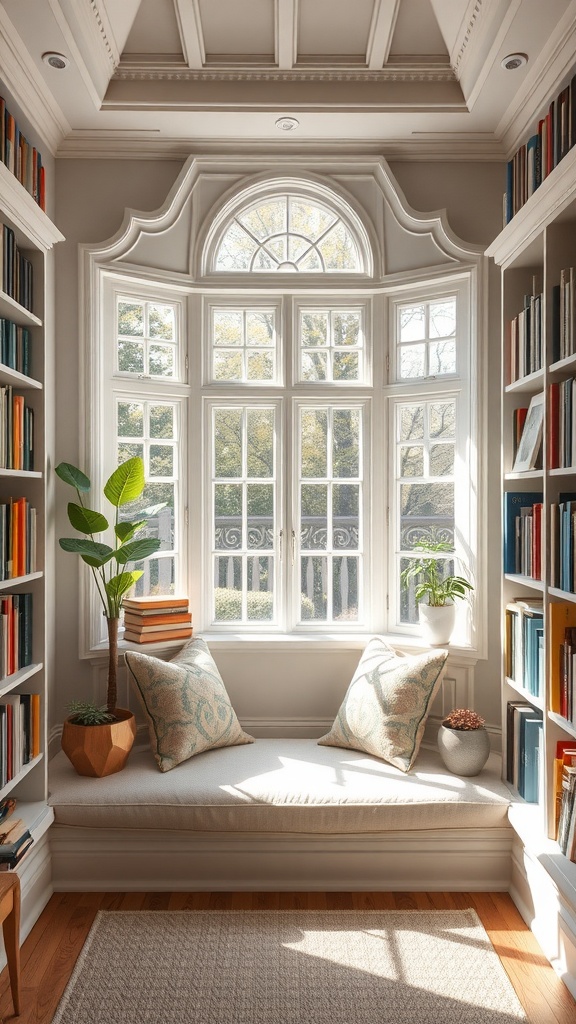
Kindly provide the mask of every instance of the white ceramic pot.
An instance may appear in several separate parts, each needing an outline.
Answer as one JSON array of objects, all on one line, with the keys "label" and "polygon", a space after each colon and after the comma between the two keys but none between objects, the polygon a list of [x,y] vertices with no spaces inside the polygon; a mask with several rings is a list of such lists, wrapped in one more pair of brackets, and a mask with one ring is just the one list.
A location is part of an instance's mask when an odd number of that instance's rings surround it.
[{"label": "white ceramic pot", "polygon": [[448,770],[457,775],[464,776],[475,776],[481,772],[488,758],[490,751],[490,743],[488,733],[484,727],[474,730],[456,730],[441,725],[438,732],[438,747],[444,764]]},{"label": "white ceramic pot", "polygon": [[432,606],[425,602],[420,602],[418,606],[419,618],[423,638],[430,645],[440,645],[449,643],[455,624],[456,606],[452,603],[441,606]]}]

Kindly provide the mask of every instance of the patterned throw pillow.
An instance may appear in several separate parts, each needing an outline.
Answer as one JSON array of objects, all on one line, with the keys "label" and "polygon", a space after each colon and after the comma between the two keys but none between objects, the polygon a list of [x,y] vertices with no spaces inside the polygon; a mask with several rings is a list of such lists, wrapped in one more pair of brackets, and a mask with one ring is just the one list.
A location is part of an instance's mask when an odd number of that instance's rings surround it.
[{"label": "patterned throw pillow", "polygon": [[415,656],[400,656],[378,637],[374,637],[367,644],[330,732],[319,740],[319,744],[363,751],[385,760],[405,772],[409,771],[417,755],[430,706],[440,684],[448,654],[446,650],[436,650]]},{"label": "patterned throw pillow", "polygon": [[216,665],[204,640],[197,638],[189,642],[168,662],[137,652],[125,652],[125,660],[148,721],[151,746],[160,770],[165,772],[204,750],[253,742],[253,738],[244,732],[239,723]]}]

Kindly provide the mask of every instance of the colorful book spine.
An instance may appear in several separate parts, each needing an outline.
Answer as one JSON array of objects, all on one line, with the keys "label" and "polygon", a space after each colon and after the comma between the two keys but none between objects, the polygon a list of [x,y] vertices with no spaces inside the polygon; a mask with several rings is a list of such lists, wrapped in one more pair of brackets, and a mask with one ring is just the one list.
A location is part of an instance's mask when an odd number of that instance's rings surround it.
[{"label": "colorful book spine", "polygon": [[11,173],[15,175],[23,186],[44,210],[46,205],[42,206],[39,185],[39,170],[43,170],[41,154],[26,138],[20,129],[14,117],[7,108],[4,98],[0,97],[0,159]]}]

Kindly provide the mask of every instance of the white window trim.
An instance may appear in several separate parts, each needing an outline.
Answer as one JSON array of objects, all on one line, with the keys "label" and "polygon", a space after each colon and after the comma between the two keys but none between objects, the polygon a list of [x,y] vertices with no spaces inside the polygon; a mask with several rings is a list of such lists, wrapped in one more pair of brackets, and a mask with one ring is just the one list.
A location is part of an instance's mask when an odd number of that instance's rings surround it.
[{"label": "white window trim", "polygon": [[364,371],[361,379],[354,381],[321,381],[322,387],[333,387],[338,390],[345,389],[347,393],[354,388],[372,388],[373,376],[373,341],[372,314],[373,296],[360,298],[352,292],[347,295],[344,287],[338,296],[330,295],[324,296],[320,290],[313,296],[293,296],[292,301],[291,319],[292,335],[292,358],[291,362],[293,379],[296,385],[308,388],[314,387],[318,382],[314,381],[310,382],[303,380],[301,374],[301,352],[299,331],[300,313],[308,311],[319,311],[340,309],[360,312],[363,337],[362,354]]},{"label": "white window trim", "polygon": [[[220,389],[243,388],[271,389],[284,387],[285,380],[284,337],[285,326],[284,303],[283,297],[271,294],[269,298],[260,294],[254,295],[247,289],[244,294],[235,296],[225,295],[221,298],[211,295],[202,295],[202,385]],[[212,375],[212,357],[213,351],[211,334],[212,310],[225,308],[245,310],[249,309],[274,310],[276,318],[276,374],[274,379],[269,381],[230,381],[216,380]]]}]

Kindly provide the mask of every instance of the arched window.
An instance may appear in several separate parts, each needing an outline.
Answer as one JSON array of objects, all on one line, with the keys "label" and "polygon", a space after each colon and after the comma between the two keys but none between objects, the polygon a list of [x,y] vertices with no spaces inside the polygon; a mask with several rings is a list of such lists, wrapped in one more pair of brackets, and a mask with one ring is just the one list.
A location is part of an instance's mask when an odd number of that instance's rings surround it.
[{"label": "arched window", "polygon": [[213,270],[219,272],[310,273],[315,274],[330,273],[366,273],[368,264],[365,232],[359,220],[350,207],[335,196],[335,202],[324,202],[294,187],[237,205],[231,216],[226,217],[214,250]]}]

